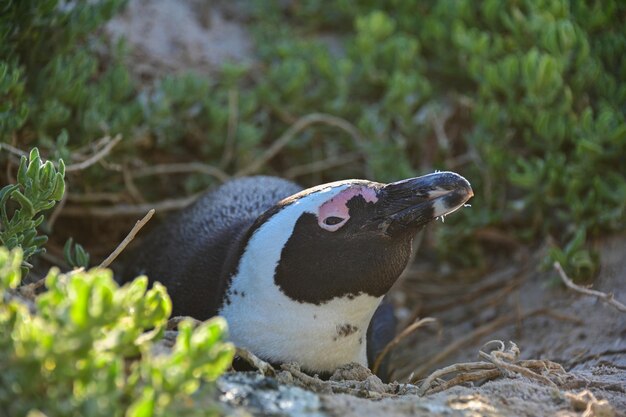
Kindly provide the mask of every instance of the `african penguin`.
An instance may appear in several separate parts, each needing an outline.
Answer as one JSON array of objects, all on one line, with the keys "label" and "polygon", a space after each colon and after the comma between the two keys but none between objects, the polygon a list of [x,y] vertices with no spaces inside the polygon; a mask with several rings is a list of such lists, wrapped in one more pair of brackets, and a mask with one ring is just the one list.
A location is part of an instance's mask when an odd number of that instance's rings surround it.
[{"label": "african penguin", "polygon": [[[203,320],[218,314],[227,319],[231,341],[272,363],[299,362],[302,368],[311,372],[330,372],[347,363],[356,362],[368,367],[367,336],[377,335],[376,324],[372,319],[384,296],[405,268],[411,255],[411,244],[416,233],[435,218],[446,215],[460,208],[473,194],[470,184],[460,175],[450,172],[437,173],[386,184],[363,180],[347,180],[330,183],[303,190],[294,183],[279,178],[259,176],[233,180],[208,193],[150,234],[126,270],[125,279],[146,273],[151,282],[159,281],[166,286],[173,302],[173,315],[187,315]],[[388,339],[394,334],[384,327],[380,333]],[[369,362],[374,359],[370,351]]]}]

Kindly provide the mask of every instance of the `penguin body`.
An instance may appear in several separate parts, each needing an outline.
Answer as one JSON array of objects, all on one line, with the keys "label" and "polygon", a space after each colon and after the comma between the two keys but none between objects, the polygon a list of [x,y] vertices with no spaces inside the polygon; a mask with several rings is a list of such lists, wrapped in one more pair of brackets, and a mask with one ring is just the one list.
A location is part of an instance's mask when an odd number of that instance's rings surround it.
[{"label": "penguin body", "polygon": [[[366,339],[382,335],[388,340],[393,333],[380,326],[372,326],[372,319],[383,298],[409,262],[413,236],[429,221],[458,209],[473,195],[469,183],[457,174],[444,172],[387,184],[361,180],[349,180],[320,185],[303,191],[294,183],[271,177],[253,177],[234,180],[209,193],[150,235],[128,269],[127,279],[142,273],[167,287],[173,302],[173,315],[189,315],[201,320],[220,314],[228,321],[231,340],[237,345],[248,349],[260,357],[274,363],[297,361],[304,369],[314,372],[331,372],[339,366],[352,362],[368,366],[376,352],[371,351],[368,360],[368,346],[384,346],[386,341],[374,343]],[[381,308],[376,316],[389,321],[389,308]]]},{"label": "penguin body", "polygon": [[193,204],[175,216],[171,216],[144,240],[124,269],[124,281],[146,274],[151,282],[159,281],[166,287],[173,302],[172,316],[187,315],[203,321],[218,314],[218,309],[222,304],[228,275],[235,265],[242,238],[257,218],[281,200],[300,191],[301,187],[291,182],[276,177],[256,176],[229,181],[215,190],[206,193]]}]

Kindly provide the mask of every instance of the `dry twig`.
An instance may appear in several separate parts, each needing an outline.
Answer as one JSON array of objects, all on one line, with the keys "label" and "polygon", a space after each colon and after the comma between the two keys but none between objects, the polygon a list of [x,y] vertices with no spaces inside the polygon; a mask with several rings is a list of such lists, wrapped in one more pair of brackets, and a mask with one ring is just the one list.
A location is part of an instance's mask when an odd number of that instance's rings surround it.
[{"label": "dry twig", "polygon": [[276,372],[274,368],[267,362],[262,360],[248,350],[240,347],[236,347],[236,355],[261,372],[265,376],[275,376]]},{"label": "dry twig", "polygon": [[96,163],[108,155],[113,148],[118,143],[122,140],[122,136],[118,134],[112,140],[109,136],[104,147],[87,159],[79,163],[71,164],[66,166],[66,172],[70,172],[79,171],[83,170]]},{"label": "dry twig", "polygon": [[[557,388],[557,384],[538,372],[549,372],[547,373],[565,375],[565,371],[561,365],[547,360],[535,360],[517,361],[520,353],[515,343],[509,341],[509,348],[505,349],[504,343],[500,341],[489,341],[483,347],[493,343],[498,343],[500,347],[487,353],[479,349],[479,355],[487,361],[454,364],[434,372],[423,381],[419,388],[418,395],[432,394],[443,391],[453,386],[463,383],[491,379],[510,373],[519,374],[527,378],[535,380],[552,387]],[[433,383],[444,376],[457,373],[458,375],[433,387]],[[539,371],[533,373],[533,369]]]},{"label": "dry twig", "polygon": [[155,175],[176,174],[195,172],[211,176],[217,179],[221,182],[225,182],[230,179],[229,175],[220,169],[211,165],[198,162],[191,162],[187,163],[177,163],[153,165],[135,170],[132,175],[136,178]]},{"label": "dry twig", "polygon": [[19,157],[23,156],[28,157],[28,153],[18,148],[7,143],[0,143],[0,150],[4,149],[9,153],[14,155],[18,157],[19,161]]},{"label": "dry twig", "polygon": [[308,115],[304,116],[299,119],[290,127],[275,141],[268,148],[259,158],[249,165],[238,172],[235,176],[239,177],[249,175],[256,172],[278,153],[294,138],[296,134],[313,124],[321,123],[336,127],[348,133],[354,140],[359,150],[364,150],[364,142],[358,130],[351,124],[342,118],[322,113],[313,113]]},{"label": "dry twig", "polygon": [[383,359],[385,358],[387,354],[405,338],[424,325],[427,324],[436,322],[436,319],[432,318],[424,318],[408,326],[401,332],[392,339],[383,349],[377,356],[372,367],[372,371],[375,375],[378,371]]},{"label": "dry twig", "polygon": [[[505,350],[504,343],[500,341],[496,341],[502,344],[500,348],[489,353],[480,350],[479,354],[482,358],[491,362],[503,373],[506,371],[519,374],[530,379],[536,380],[546,385],[557,388],[556,384],[546,377],[542,375],[535,373],[524,367],[510,362],[516,362],[520,352],[516,344],[511,342],[508,350]],[[494,341],[486,343],[489,344]]]},{"label": "dry twig", "polygon": [[562,267],[557,260],[553,265],[559,274],[561,279],[567,287],[573,290],[582,294],[593,296],[603,301],[612,306],[621,312],[626,312],[626,305],[614,299],[614,295],[611,293],[606,293],[599,291],[589,289],[578,285],[573,282],[566,274]]},{"label": "dry twig", "polygon": [[239,117],[238,94],[238,89],[231,88],[228,93],[228,124],[226,140],[220,164],[222,168],[226,168],[233,158],[235,153],[236,135]]},{"label": "dry twig", "polygon": [[[428,376],[421,384],[418,393],[420,395],[424,395],[430,388],[433,382],[437,379],[452,373],[469,372],[488,370],[494,370],[494,365],[488,362],[474,362],[470,363],[459,363],[451,365],[435,371]],[[455,385],[466,381],[464,380],[449,386]]]},{"label": "dry twig", "polygon": [[169,199],[154,203],[148,203],[135,205],[121,204],[115,206],[105,207],[80,207],[74,206],[66,207],[60,214],[65,217],[101,217],[124,216],[132,216],[139,215],[153,209],[163,212],[182,209],[195,201],[203,193],[199,193],[191,196],[185,197],[178,199]]},{"label": "dry twig", "polygon": [[128,234],[118,246],[99,266],[99,268],[105,268],[109,266],[119,255],[134,238],[139,231],[151,218],[155,212],[155,209],[151,209],[141,220],[137,221],[135,225]]},{"label": "dry twig", "polygon": [[445,349],[432,357],[412,373],[413,377],[410,379],[410,383],[416,383],[425,372],[450,356],[463,347],[468,345],[481,338],[507,325],[535,316],[542,315],[563,320],[572,321],[577,320],[566,316],[557,315],[551,310],[547,308],[540,308],[527,313],[519,314],[514,313],[501,317],[478,328],[472,332],[448,345]]},{"label": "dry twig", "polygon": [[[455,386],[466,383],[493,379],[501,376],[501,371],[495,367],[492,369],[487,369],[476,371],[469,373],[463,373],[453,378],[427,390],[428,394],[433,394],[444,391]],[[418,395],[425,395],[422,393]]]},{"label": "dry twig", "polygon": [[76,203],[110,203],[114,204],[119,203],[124,200],[124,196],[122,194],[102,192],[88,193],[82,194],[66,193],[69,202]]},{"label": "dry twig", "polygon": [[410,382],[415,383],[426,371],[450,356],[456,351],[482,337],[495,331],[500,328],[515,322],[517,317],[514,313],[501,317],[476,329],[472,332],[450,344],[447,347],[424,363],[417,369],[414,372],[414,376]]},{"label": "dry twig", "polygon": [[66,204],[68,197],[68,192],[64,193],[62,198],[59,202],[55,207],[47,221],[47,227],[51,230],[53,230],[54,225],[60,214],[64,208]]},{"label": "dry twig", "polygon": [[131,172],[126,164],[124,164],[122,173],[124,182],[126,189],[135,202],[141,203],[145,203],[146,201],[142,194],[136,186],[133,180],[133,177]]}]

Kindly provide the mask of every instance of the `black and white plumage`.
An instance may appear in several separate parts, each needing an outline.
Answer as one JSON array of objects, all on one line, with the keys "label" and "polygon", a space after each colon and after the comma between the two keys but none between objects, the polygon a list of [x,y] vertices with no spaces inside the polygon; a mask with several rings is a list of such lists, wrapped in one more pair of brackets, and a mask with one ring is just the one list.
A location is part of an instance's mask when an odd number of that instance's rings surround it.
[{"label": "black and white plumage", "polygon": [[[431,220],[448,214],[462,206],[473,194],[470,185],[462,176],[449,172],[440,172],[421,177],[385,184],[362,180],[339,181],[304,190],[291,182],[271,177],[253,177],[234,180],[209,193],[150,235],[127,269],[127,279],[141,273],[166,285],[173,302],[173,315],[188,315],[203,320],[217,314],[224,316],[228,322],[230,336],[234,343],[271,362],[299,362],[304,369],[316,372],[329,372],[346,363],[355,362],[367,366],[367,329],[374,338],[378,334],[394,334],[387,331],[372,331],[371,320],[382,299],[406,266],[411,254],[411,242],[416,233]],[[380,316],[390,315],[387,307]]]}]

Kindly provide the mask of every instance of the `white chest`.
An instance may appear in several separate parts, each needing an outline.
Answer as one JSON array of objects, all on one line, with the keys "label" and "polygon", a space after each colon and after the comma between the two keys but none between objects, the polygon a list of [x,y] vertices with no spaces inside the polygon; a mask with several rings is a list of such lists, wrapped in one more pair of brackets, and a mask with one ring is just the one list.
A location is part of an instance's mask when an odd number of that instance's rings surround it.
[{"label": "white chest", "polygon": [[307,199],[305,203],[294,203],[270,219],[260,228],[251,237],[239,262],[237,274],[233,277],[229,292],[229,303],[225,303],[219,313],[228,321],[230,338],[236,345],[247,348],[263,359],[276,362],[297,361],[306,369],[312,371],[331,371],[344,364],[355,361],[367,367],[366,348],[366,332],[371,319],[382,298],[363,294],[351,297],[334,298],[320,305],[298,302],[286,296],[274,283],[274,274],[282,249],[292,233],[296,221],[302,212],[315,212],[320,204],[340,192],[344,187],[335,187]]},{"label": "white chest", "polygon": [[301,303],[292,300],[283,294],[277,287],[272,285],[264,289],[255,288],[252,293],[248,284],[244,285],[243,280],[234,280],[231,290],[230,304],[223,307],[220,313],[228,321],[231,340],[238,346],[245,347],[262,358],[272,362],[299,362],[304,369],[311,371],[332,371],[344,364],[355,362],[367,366],[366,349],[366,331],[372,316],[381,299],[366,295],[360,295],[352,299],[338,298],[321,305]]}]

